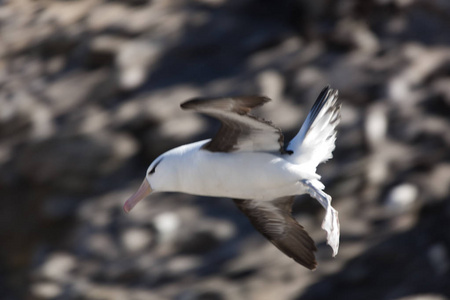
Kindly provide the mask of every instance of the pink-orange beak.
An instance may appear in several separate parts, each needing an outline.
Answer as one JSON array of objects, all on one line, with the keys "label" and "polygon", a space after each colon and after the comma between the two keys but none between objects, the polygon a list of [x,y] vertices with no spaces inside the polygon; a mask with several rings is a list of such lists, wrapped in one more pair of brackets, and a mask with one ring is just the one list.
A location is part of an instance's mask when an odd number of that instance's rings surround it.
[{"label": "pink-orange beak", "polygon": [[134,193],[131,197],[127,199],[123,207],[124,211],[128,213],[136,204],[150,194],[152,191],[151,187],[146,178],[144,180],[139,188],[136,193]]}]

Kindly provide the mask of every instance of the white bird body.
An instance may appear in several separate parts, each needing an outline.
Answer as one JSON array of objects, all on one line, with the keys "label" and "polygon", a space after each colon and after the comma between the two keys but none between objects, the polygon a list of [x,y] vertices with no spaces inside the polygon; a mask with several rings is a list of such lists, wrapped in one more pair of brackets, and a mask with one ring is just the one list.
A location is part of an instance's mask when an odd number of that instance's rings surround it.
[{"label": "white bird body", "polygon": [[324,186],[320,181],[320,177],[316,172],[317,165],[331,158],[335,147],[336,129],[340,114],[340,106],[337,102],[337,92],[327,87],[321,93],[313,106],[299,132],[285,148],[283,133],[269,122],[249,114],[252,108],[261,105],[271,100],[265,97],[251,96],[231,98],[193,99],[180,105],[184,109],[190,109],[220,119],[222,126],[214,138],[184,145],[165,152],[152,162],[147,171],[146,177],[138,191],[125,202],[124,209],[127,213],[141,200],[153,191],[158,192],[181,192],[195,195],[232,198],[240,210],[246,214],[255,228],[259,231],[284,253],[309,269],[314,269],[317,265],[314,255],[316,248],[314,242],[303,228],[291,215],[291,210],[294,196],[307,193],[316,199],[325,208],[326,212],[322,227],[327,233],[327,241],[333,250],[333,256],[338,252],[340,231],[337,211],[331,205],[331,197],[323,192]]},{"label": "white bird body", "polygon": [[175,148],[165,153],[154,161],[163,161],[158,167],[158,172],[165,175],[150,179],[150,185],[155,191],[168,192],[180,192],[202,196],[223,197],[241,199],[251,199],[268,201],[281,197],[306,193],[305,188],[300,181],[304,179],[319,179],[318,175],[301,165],[292,163],[288,159],[290,154],[284,154],[261,152],[238,152],[234,153],[216,152],[209,152],[200,148],[211,140],[207,139]]}]

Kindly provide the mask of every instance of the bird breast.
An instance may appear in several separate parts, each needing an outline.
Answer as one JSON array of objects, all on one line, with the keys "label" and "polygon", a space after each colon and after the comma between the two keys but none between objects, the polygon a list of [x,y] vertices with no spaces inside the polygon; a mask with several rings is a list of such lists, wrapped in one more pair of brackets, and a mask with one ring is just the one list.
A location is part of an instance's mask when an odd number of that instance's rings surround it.
[{"label": "bird breast", "polygon": [[225,197],[244,199],[250,199],[271,200],[275,198],[299,193],[298,192],[298,181],[303,179],[297,167],[276,154],[257,152],[235,152],[227,153],[199,150],[185,157],[179,162],[178,169],[180,173],[179,180],[179,192],[187,193],[206,196]]}]

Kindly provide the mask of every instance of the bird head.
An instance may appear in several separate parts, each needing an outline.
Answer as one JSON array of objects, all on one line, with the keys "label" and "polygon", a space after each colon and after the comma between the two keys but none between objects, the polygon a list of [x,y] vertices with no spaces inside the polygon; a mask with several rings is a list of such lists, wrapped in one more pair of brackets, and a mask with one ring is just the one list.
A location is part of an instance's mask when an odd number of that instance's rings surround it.
[{"label": "bird head", "polygon": [[151,163],[147,170],[146,175],[140,187],[131,197],[127,199],[123,207],[124,211],[128,213],[139,202],[154,191],[164,191],[167,185],[163,183],[171,182],[166,177],[170,176],[173,171],[170,165],[170,156],[161,155]]}]

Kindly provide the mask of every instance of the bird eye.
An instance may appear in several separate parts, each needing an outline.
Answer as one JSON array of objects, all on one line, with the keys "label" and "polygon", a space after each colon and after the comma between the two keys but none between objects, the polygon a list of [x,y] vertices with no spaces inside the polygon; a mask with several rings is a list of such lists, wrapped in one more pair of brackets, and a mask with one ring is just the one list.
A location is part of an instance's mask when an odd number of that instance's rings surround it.
[{"label": "bird eye", "polygon": [[155,173],[156,167],[155,165],[148,174],[152,174]]},{"label": "bird eye", "polygon": [[161,161],[161,160],[156,163],[155,164],[153,168],[152,168],[148,174],[149,175],[155,173],[156,169],[156,168],[159,164]]}]

